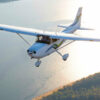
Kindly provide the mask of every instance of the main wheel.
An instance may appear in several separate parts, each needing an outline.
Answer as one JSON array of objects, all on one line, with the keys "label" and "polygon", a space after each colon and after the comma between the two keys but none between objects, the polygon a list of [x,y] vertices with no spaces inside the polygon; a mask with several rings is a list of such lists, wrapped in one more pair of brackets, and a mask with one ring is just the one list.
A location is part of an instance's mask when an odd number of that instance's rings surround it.
[{"label": "main wheel", "polygon": [[62,58],[65,62],[69,56],[69,54],[66,54],[62,56]]},{"label": "main wheel", "polygon": [[39,67],[41,63],[41,61],[37,61],[35,64],[36,67]]}]

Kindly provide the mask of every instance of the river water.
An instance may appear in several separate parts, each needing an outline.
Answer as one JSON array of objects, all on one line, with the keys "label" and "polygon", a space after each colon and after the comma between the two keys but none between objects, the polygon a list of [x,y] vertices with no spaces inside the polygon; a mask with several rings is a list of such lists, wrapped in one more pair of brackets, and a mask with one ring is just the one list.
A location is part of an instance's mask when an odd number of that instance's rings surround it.
[{"label": "river water", "polygon": [[[100,54],[100,43],[94,42],[75,42],[61,50],[59,51],[63,53],[63,54],[67,52],[70,56],[66,62],[62,61],[62,59],[59,55],[55,53],[47,57],[42,59],[42,63],[40,67],[38,68],[35,67],[34,64],[36,60],[31,60],[27,54],[26,50],[30,47],[29,46],[15,34],[7,32],[0,32],[0,100],[30,100],[34,97],[38,96],[48,91],[59,87],[60,86],[64,85],[81,78],[100,71],[100,60],[99,62]],[[82,26],[85,27],[91,27],[97,29],[94,31],[78,31],[75,33],[87,36],[100,37],[99,26],[100,15],[98,13],[99,5],[98,0],[90,0],[86,1],[82,0],[0,0],[0,23],[3,24],[14,25],[18,26],[35,28],[42,29],[45,33],[45,30],[56,31],[61,30],[56,28],[56,25],[61,24],[70,24],[74,18],[76,13],[79,6],[83,6]],[[31,44],[35,42],[35,37],[25,36],[23,37],[28,40]]]}]

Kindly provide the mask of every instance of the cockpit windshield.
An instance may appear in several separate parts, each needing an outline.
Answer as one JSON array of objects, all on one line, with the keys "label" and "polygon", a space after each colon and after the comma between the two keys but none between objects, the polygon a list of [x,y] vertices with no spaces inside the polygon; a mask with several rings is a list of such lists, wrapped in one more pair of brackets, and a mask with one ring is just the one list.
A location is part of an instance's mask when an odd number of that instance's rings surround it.
[{"label": "cockpit windshield", "polygon": [[57,41],[59,39],[52,39],[48,36],[38,36],[37,39],[36,43],[37,42],[43,43],[50,44]]},{"label": "cockpit windshield", "polygon": [[49,36],[38,36],[37,39],[36,43],[37,42],[49,44],[51,43],[51,38],[50,40]]}]

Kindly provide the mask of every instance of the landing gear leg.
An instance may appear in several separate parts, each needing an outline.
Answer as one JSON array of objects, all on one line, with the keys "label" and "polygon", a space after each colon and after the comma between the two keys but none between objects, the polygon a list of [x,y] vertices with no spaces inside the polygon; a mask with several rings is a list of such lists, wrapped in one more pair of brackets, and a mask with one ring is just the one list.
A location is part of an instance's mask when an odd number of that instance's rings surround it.
[{"label": "landing gear leg", "polygon": [[38,60],[35,64],[36,67],[39,67],[41,63],[40,59],[38,59]]}]

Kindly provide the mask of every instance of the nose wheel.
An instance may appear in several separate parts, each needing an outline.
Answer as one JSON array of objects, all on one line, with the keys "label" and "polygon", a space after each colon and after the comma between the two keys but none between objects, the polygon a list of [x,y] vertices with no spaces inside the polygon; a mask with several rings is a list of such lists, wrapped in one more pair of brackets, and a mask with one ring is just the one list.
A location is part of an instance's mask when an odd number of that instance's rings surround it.
[{"label": "nose wheel", "polygon": [[36,67],[39,67],[41,63],[41,61],[39,59],[35,64]]}]

